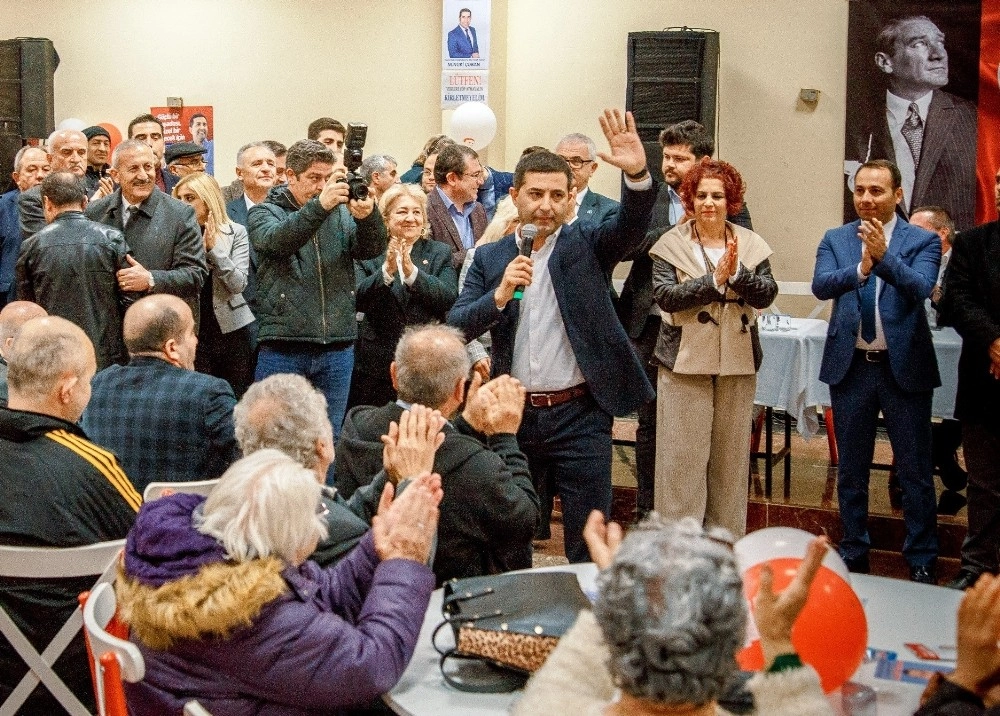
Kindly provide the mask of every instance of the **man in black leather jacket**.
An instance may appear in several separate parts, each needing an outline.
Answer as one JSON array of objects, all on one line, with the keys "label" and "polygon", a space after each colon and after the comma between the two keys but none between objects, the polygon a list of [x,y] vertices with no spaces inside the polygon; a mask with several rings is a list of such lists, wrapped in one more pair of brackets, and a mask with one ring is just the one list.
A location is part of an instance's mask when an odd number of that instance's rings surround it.
[{"label": "man in black leather jacket", "polygon": [[52,315],[64,317],[82,328],[95,346],[98,371],[114,363],[126,363],[127,357],[122,336],[122,324],[124,312],[123,297],[118,287],[115,272],[128,266],[125,257],[128,250],[122,232],[87,218],[82,214],[87,202],[86,188],[82,179],[69,172],[55,172],[42,181],[41,193],[47,226],[23,243],[16,270],[19,299],[38,303]]}]

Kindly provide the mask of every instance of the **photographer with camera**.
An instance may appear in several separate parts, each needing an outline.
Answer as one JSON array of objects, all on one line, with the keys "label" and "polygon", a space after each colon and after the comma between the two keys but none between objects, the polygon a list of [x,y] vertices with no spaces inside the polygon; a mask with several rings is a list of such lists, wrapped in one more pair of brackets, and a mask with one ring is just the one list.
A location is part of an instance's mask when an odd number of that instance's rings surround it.
[{"label": "photographer with camera", "polygon": [[[351,174],[334,152],[315,140],[300,140],[289,148],[286,161],[287,184],[273,187],[264,201],[249,210],[248,233],[259,260],[257,307],[260,349],[255,376],[256,381],[277,373],[295,373],[305,377],[327,397],[329,417],[338,437],[345,412],[354,361],[354,344],[357,337],[354,261],[375,258],[387,250],[387,232],[380,213],[374,210],[374,199],[357,191],[358,182],[350,183]],[[365,136],[362,130],[352,149],[352,162],[359,161]]]}]

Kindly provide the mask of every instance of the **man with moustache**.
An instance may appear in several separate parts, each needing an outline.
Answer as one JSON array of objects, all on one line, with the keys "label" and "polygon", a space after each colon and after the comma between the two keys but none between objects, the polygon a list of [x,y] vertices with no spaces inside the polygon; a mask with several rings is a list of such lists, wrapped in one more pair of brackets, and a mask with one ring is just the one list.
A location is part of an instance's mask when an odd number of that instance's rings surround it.
[{"label": "man with moustache", "polygon": [[19,215],[18,200],[22,192],[28,191],[41,182],[49,172],[50,166],[49,158],[44,150],[30,146],[21,148],[15,156],[12,177],[15,184],[14,189],[0,196],[0,308],[16,298],[15,267],[22,241],[22,234]]},{"label": "man with moustache", "polygon": [[838,549],[851,572],[869,572],[868,487],[878,416],[882,414],[896,461],[906,534],[902,548],[913,582],[934,583],[938,541],[936,529],[936,499],[932,474],[931,409],[933,390],[941,384],[924,304],[936,283],[942,243],[935,234],[907,223],[896,214],[896,206],[903,198],[900,172],[893,163],[876,159],[863,164],[855,175],[854,203],[859,220],[827,231],[818,249],[811,290],[818,299],[834,301],[819,379],[829,384],[839,459],[837,485],[840,518],[845,532]]},{"label": "man with moustache", "polygon": [[[955,415],[962,424],[962,439],[968,475],[968,532],[961,551],[962,566],[957,578],[947,585],[959,589],[971,588],[983,573],[997,574],[1000,564],[1000,422],[996,407],[1000,398],[1000,221],[993,221],[958,234],[955,239],[945,281],[941,306],[941,317],[956,329],[963,339],[959,368]],[[995,203],[1000,212],[1000,170],[995,178]]]},{"label": "man with moustache", "polygon": [[154,152],[145,142],[133,139],[120,143],[113,153],[111,175],[119,187],[113,194],[88,205],[86,217],[123,231],[128,249],[128,267],[120,270],[117,275],[120,290],[138,297],[154,293],[168,293],[179,297],[189,304],[197,326],[201,288],[208,275],[203,239],[191,207],[161,192],[155,185],[156,160]]},{"label": "man with moustache", "polygon": [[[50,172],[68,171],[81,178],[85,175],[87,167],[88,144],[86,136],[82,132],[75,130],[57,130],[49,136],[47,143]],[[36,185],[21,193],[18,199],[20,222],[23,238],[27,239],[46,225],[42,203],[40,186]]]}]

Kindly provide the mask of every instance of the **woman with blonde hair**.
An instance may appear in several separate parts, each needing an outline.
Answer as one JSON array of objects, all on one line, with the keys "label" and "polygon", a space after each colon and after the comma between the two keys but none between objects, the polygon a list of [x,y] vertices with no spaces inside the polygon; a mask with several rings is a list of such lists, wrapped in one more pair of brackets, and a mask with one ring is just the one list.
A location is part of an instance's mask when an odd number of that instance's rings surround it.
[{"label": "woman with blonde hair", "polygon": [[214,178],[201,171],[182,177],[173,190],[173,196],[192,207],[202,232],[210,278],[203,286],[201,296],[201,311],[195,367],[198,371],[225,379],[230,383],[237,398],[241,396],[253,380],[254,363],[251,342],[250,325],[256,320],[242,294],[247,284],[250,267],[250,249],[247,231],[242,225],[232,222],[227,214],[219,185]]},{"label": "woman with blonde hair", "polygon": [[432,322],[444,322],[448,311],[457,298],[457,277],[451,262],[451,248],[444,243],[426,239],[426,194],[416,185],[396,184],[384,193],[379,202],[379,209],[385,222],[389,238],[386,252],[377,258],[356,262],[357,291],[356,300],[357,310],[364,313],[355,347],[355,360],[348,405],[382,405],[397,398],[388,372],[397,343],[406,327]]}]

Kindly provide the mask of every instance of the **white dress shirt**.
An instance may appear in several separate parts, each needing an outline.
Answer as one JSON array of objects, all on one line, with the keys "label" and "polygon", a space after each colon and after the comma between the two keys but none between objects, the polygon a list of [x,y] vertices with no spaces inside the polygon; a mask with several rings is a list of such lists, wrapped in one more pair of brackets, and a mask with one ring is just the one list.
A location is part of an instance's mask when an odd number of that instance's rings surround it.
[{"label": "white dress shirt", "polygon": [[[902,176],[902,185],[905,204],[908,211],[912,209],[911,201],[915,180],[915,174],[916,168],[910,147],[901,131],[907,117],[911,101],[899,97],[887,91],[886,96],[886,116],[893,145],[896,162]],[[918,111],[925,133],[929,106],[933,92],[929,92],[915,101],[918,107]]]},{"label": "white dress shirt", "polygon": [[[873,269],[866,280],[876,280],[875,291],[876,295],[875,314],[875,326],[876,332],[874,340],[870,343],[865,342],[861,336],[860,321],[859,323],[858,336],[856,342],[856,348],[864,350],[887,350],[887,345],[881,319],[878,301],[882,287],[882,280],[876,276]],[[882,226],[886,240],[886,250],[887,252],[897,221],[897,216],[893,213],[893,218]],[[859,262],[857,268],[859,283],[865,280],[861,272],[861,263]]]}]

